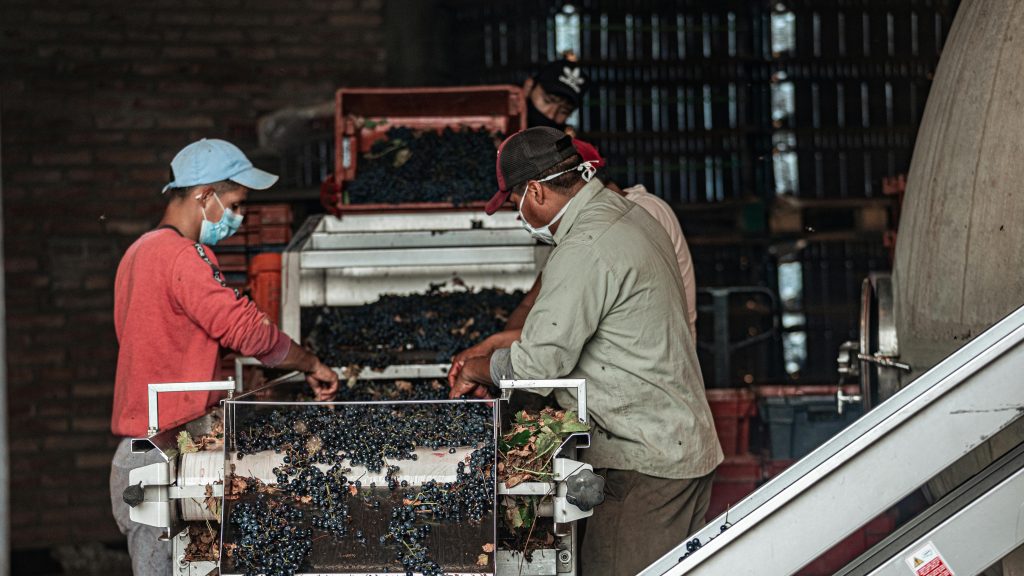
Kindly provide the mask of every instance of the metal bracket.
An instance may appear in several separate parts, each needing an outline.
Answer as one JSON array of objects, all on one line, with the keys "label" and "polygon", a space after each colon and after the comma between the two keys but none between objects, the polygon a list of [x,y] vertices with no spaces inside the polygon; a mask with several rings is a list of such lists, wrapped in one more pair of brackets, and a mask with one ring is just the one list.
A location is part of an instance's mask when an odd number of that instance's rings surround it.
[{"label": "metal bracket", "polygon": [[[592,466],[572,459],[557,456],[568,446],[590,447],[590,434],[574,434],[565,440],[553,453],[552,471],[555,482],[524,483],[511,489],[504,488],[504,484],[499,485],[499,493],[509,495],[552,495],[552,515],[556,524],[573,522],[593,515],[593,509],[585,511],[568,501],[566,480],[584,470],[594,471]],[[586,379],[554,379],[552,380],[500,380],[501,400],[508,401],[513,390],[532,389],[576,389],[577,413],[581,422],[587,422]],[[582,446],[581,440],[587,444]]]},{"label": "metal bracket", "polygon": [[190,498],[203,499],[209,496],[218,497],[223,497],[223,484],[210,484],[209,486],[212,490],[211,494],[207,494],[208,485],[180,486],[169,486],[167,493],[169,499],[185,499]]},{"label": "metal bracket", "polygon": [[169,498],[168,487],[172,482],[173,472],[171,462],[160,462],[129,470],[129,485],[141,485],[144,492],[143,501],[129,509],[130,520],[136,523],[168,529],[172,522],[171,511],[172,505]]},{"label": "metal bracket", "polygon": [[843,409],[845,404],[858,404],[862,402],[862,395],[860,394],[847,395],[843,393],[843,387],[841,385],[837,387],[836,397],[837,401],[837,411],[839,415],[843,415]]},{"label": "metal bracket", "polygon": [[155,436],[159,431],[158,402],[158,394],[164,392],[185,392],[208,391],[227,391],[230,399],[233,395],[236,386],[232,377],[225,381],[169,383],[148,384],[148,436]]},{"label": "metal bracket", "polygon": [[555,523],[567,523],[593,516],[593,507],[585,511],[567,500],[568,487],[566,481],[573,476],[584,470],[594,471],[591,465],[566,458],[557,458],[553,464],[554,477],[559,479],[556,485],[557,489],[556,495],[553,499],[554,506],[553,515]]},{"label": "metal bracket", "polygon": [[178,533],[176,537],[172,539],[172,563],[174,572],[174,576],[206,576],[214,572],[218,568],[218,563],[214,561],[185,561],[185,555],[186,551],[191,542],[188,529],[187,528]]},{"label": "metal bracket", "polygon": [[859,377],[860,373],[860,362],[858,361],[859,347],[859,343],[854,341],[847,341],[840,345],[837,357],[837,370],[840,375],[841,382],[845,376],[855,377]]},{"label": "metal bracket", "polygon": [[577,401],[577,414],[580,420],[585,423],[588,421],[586,396],[586,379],[552,379],[550,380],[501,380],[499,384],[502,393],[500,399],[506,401],[510,399],[512,390],[521,389],[552,389],[556,388],[567,389],[575,388]]}]

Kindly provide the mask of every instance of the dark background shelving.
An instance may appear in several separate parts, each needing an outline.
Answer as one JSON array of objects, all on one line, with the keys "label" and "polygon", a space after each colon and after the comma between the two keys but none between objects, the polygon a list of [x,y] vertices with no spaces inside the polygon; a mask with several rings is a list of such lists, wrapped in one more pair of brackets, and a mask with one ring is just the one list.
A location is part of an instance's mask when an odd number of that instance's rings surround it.
[{"label": "dark background shelving", "polygon": [[[77,545],[121,538],[109,516],[110,412],[117,348],[112,319],[112,281],[124,249],[159,218],[168,162],[183,143],[202,137],[228,138],[249,152],[260,149],[259,120],[286,108],[320,109],[340,86],[408,86],[519,83],[556,54],[556,19],[566,3],[536,0],[310,0],[297,3],[254,0],[160,2],[7,0],[0,7],[0,103],[9,394],[12,546],[20,551],[64,545],[63,559],[106,554]],[[906,172],[939,54],[958,4],[955,0],[583,0],[572,3],[579,18],[579,58],[594,84],[576,119],[582,136],[599,146],[621,184],[641,183],[673,205],[689,239],[699,288],[764,287],[777,296],[775,309],[754,295],[730,300],[727,323],[734,340],[780,328],[780,335],[735,354],[725,384],[834,383],[837,344],[855,336],[859,285],[866,273],[891,267],[883,229],[863,226],[857,215],[867,206],[892,206],[894,198],[882,194],[881,178]],[[263,202],[289,202],[297,222],[320,209],[319,184],[333,166],[332,118],[317,118],[281,148],[254,155],[259,164],[282,174],[282,183]],[[772,21],[792,20],[792,43],[772,49]],[[800,225],[781,230],[773,222],[778,213],[804,215]],[[713,355],[702,347],[705,381],[718,382]],[[704,345],[713,340],[713,319],[702,314],[698,330]],[[791,83],[792,103],[782,115],[772,100]],[[780,170],[795,157],[799,175],[790,182]]]}]

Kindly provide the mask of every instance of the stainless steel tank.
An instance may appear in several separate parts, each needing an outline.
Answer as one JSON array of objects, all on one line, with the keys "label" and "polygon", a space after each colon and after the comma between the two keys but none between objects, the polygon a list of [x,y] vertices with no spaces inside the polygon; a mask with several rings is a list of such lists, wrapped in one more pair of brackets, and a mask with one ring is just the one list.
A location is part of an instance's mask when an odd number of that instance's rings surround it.
[{"label": "stainless steel tank", "polygon": [[964,0],[957,13],[931,89],[914,150],[899,230],[894,271],[896,324],[900,342],[900,357],[914,368],[911,379],[960,347],[963,343],[1024,303],[1024,277],[1019,266],[1024,260],[1024,61],[1024,4],[1015,0]]}]

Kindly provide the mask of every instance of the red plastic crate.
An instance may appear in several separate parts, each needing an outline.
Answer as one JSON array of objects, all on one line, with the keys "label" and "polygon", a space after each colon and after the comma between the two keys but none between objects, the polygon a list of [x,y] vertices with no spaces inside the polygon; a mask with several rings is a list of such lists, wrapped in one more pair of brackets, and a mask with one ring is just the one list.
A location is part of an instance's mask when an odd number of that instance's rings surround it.
[{"label": "red plastic crate", "polygon": [[513,85],[487,85],[459,87],[380,88],[343,88],[336,91],[335,110],[335,171],[321,186],[321,201],[328,210],[336,215],[346,212],[384,212],[439,209],[480,209],[485,202],[456,206],[450,203],[343,204],[344,183],[356,178],[358,154],[369,151],[374,142],[384,137],[387,130],[395,126],[404,126],[416,129],[483,128],[507,134],[526,128],[526,106],[521,87]]},{"label": "red plastic crate", "polygon": [[217,255],[219,267],[223,272],[245,272],[248,264],[246,253],[237,253],[223,252]]},{"label": "red plastic crate", "polygon": [[834,574],[871,547],[883,539],[895,529],[896,521],[896,514],[895,510],[889,510],[874,519],[866,525],[837,544],[799,571],[797,576],[828,576]]},{"label": "red plastic crate", "polygon": [[713,416],[716,430],[725,456],[746,454],[749,450],[750,420],[757,414],[756,397],[752,391],[744,389],[707,389],[706,394]]},{"label": "red plastic crate", "polygon": [[263,311],[276,324],[280,324],[281,288],[281,255],[277,253],[262,253],[253,256],[248,269],[249,289],[251,297],[259,309]]},{"label": "red plastic crate", "polygon": [[243,247],[248,244],[248,232],[245,226],[245,221],[243,221],[243,226],[233,235],[218,242],[216,247],[228,247],[232,246]]},{"label": "red plastic crate", "polygon": [[292,221],[292,207],[288,204],[267,204],[258,207],[259,221],[260,225],[267,225],[282,224],[291,225]]},{"label": "red plastic crate", "polygon": [[[810,396],[822,396],[835,395],[838,389],[838,385],[833,384],[831,385],[767,385],[757,386],[753,388],[755,394],[757,398],[766,397]],[[859,386],[854,384],[849,384],[842,387],[844,394],[850,395],[859,394]]]},{"label": "red plastic crate", "polygon": [[250,230],[247,237],[249,246],[274,245],[286,244],[290,241],[292,234],[291,225],[271,225],[269,226],[262,226],[257,229]]}]

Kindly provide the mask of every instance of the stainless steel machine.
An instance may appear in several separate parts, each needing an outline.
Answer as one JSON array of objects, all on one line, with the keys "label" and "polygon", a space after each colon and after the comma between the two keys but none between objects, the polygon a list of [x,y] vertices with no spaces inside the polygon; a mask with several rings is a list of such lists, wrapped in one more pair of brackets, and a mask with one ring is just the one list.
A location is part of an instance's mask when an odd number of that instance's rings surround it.
[{"label": "stainless steel machine", "polygon": [[[532,240],[509,211],[490,216],[476,210],[452,210],[431,212],[358,214],[314,217],[305,223],[283,255],[282,326],[295,339],[303,338],[302,308],[329,306],[352,306],[373,302],[383,294],[421,293],[430,284],[450,282],[481,288],[526,289],[532,284],[549,251]],[[220,410],[174,430],[161,431],[152,426],[148,438],[133,440],[133,451],[159,450],[163,462],[133,471],[125,495],[134,521],[161,527],[173,542],[176,574],[203,576],[218,568],[222,574],[240,573],[223,548],[235,538],[223,522],[235,504],[230,490],[232,470],[272,486],[283,456],[270,452],[238,458],[236,435],[250,413],[268,410],[297,410],[303,406],[294,402],[296,387],[304,382],[299,374],[287,375],[257,390],[243,392],[241,365],[254,363],[250,358],[238,361],[237,381],[151,386],[152,423],[158,408],[157,394],[205,387],[232,391]],[[552,454],[550,480],[522,483],[510,488],[498,482],[492,517],[457,550],[449,550],[441,563],[459,567],[460,573],[512,575],[576,575],[577,520],[587,517],[603,498],[603,481],[578,459],[577,450],[589,447],[589,434],[572,434]],[[538,497],[537,515],[551,518],[554,540],[527,552],[497,546],[496,519],[506,498]],[[316,550],[310,557],[309,574],[369,574],[388,565],[363,549],[335,546]],[[414,486],[431,481],[449,482],[456,463],[464,460],[472,447],[461,447],[452,452],[424,453],[414,461],[397,462],[401,479]],[[419,384],[445,377],[447,364],[405,364],[352,372],[341,366],[334,368],[347,381],[402,380]],[[502,382],[503,398],[486,404],[493,407],[495,427],[513,389],[568,387],[578,402],[576,413],[586,422],[586,383],[581,380]],[[222,429],[224,441],[199,452],[183,452],[178,441],[183,430],[196,439],[205,436]],[[220,548],[216,559],[194,559],[189,552],[204,532],[216,531]],[[487,542],[494,552],[486,565],[470,565],[460,555],[475,551],[474,560]],[[361,470],[348,473],[363,475],[363,485],[387,485],[382,473]],[[224,500],[226,482],[230,498]]]},{"label": "stainless steel machine", "polygon": [[551,247],[536,243],[522,228],[513,211],[502,211],[490,216],[480,210],[421,211],[347,214],[340,218],[329,216],[312,216],[293,238],[282,257],[282,328],[295,339],[302,338],[301,309],[306,307],[358,305],[375,301],[383,294],[406,294],[424,291],[430,283],[443,283],[457,278],[459,283],[476,288],[529,289],[546,260]]},{"label": "stainless steel machine", "polygon": [[[268,450],[240,457],[237,436],[252,420],[252,415],[271,410],[300,410],[313,406],[334,407],[381,404],[377,402],[299,402],[294,399],[305,384],[301,375],[288,375],[259,389],[225,399],[221,409],[182,426],[132,441],[133,452],[159,451],[163,461],[133,470],[123,493],[133,521],[164,528],[165,537],[172,539],[176,574],[204,576],[219,568],[221,574],[242,574],[226,551],[235,540],[227,520],[239,497],[231,495],[232,476],[274,487],[277,469],[283,465],[285,455]],[[525,482],[510,488],[494,479],[496,495],[488,521],[454,535],[438,529],[435,542],[443,542],[446,535],[459,541],[459,546],[438,546],[442,566],[457,567],[455,573],[552,575],[575,574],[577,544],[575,522],[592,514],[593,507],[603,499],[603,482],[593,474],[592,467],[576,460],[576,449],[589,447],[589,434],[577,432],[552,453],[550,481]],[[501,499],[516,496],[539,496],[538,515],[552,518],[555,540],[550,547],[531,550],[526,559],[520,551],[493,547],[498,540],[496,524]],[[389,563],[387,547],[371,545],[335,544],[314,548],[307,574],[371,574],[369,567],[381,567],[393,572],[397,568]],[[431,482],[455,482],[455,469],[477,446],[447,450],[416,449],[417,459],[388,461],[400,470],[394,478],[414,487]],[[563,387],[572,389],[578,400],[577,414],[586,414],[586,384],[583,380],[502,381],[503,398],[496,401],[475,401],[489,407],[496,437],[499,408],[507,399],[514,389]],[[415,366],[393,366],[384,371],[362,371],[360,380],[424,380],[425,369]],[[195,560],[187,555],[197,531],[189,526],[216,533],[216,558]],[[234,381],[151,385],[151,399],[162,392],[208,389],[235,390]],[[387,486],[385,471],[371,471],[366,466],[352,465],[348,474],[366,486]],[[223,429],[223,441],[196,452],[182,450],[182,432],[192,439],[210,437]],[[489,543],[494,554],[483,568],[473,563]],[[368,536],[378,537],[379,523],[362,525]],[[414,401],[428,406],[474,401]],[[150,400],[151,418],[157,418],[158,403]],[[242,500],[256,497],[251,493]]]}]

